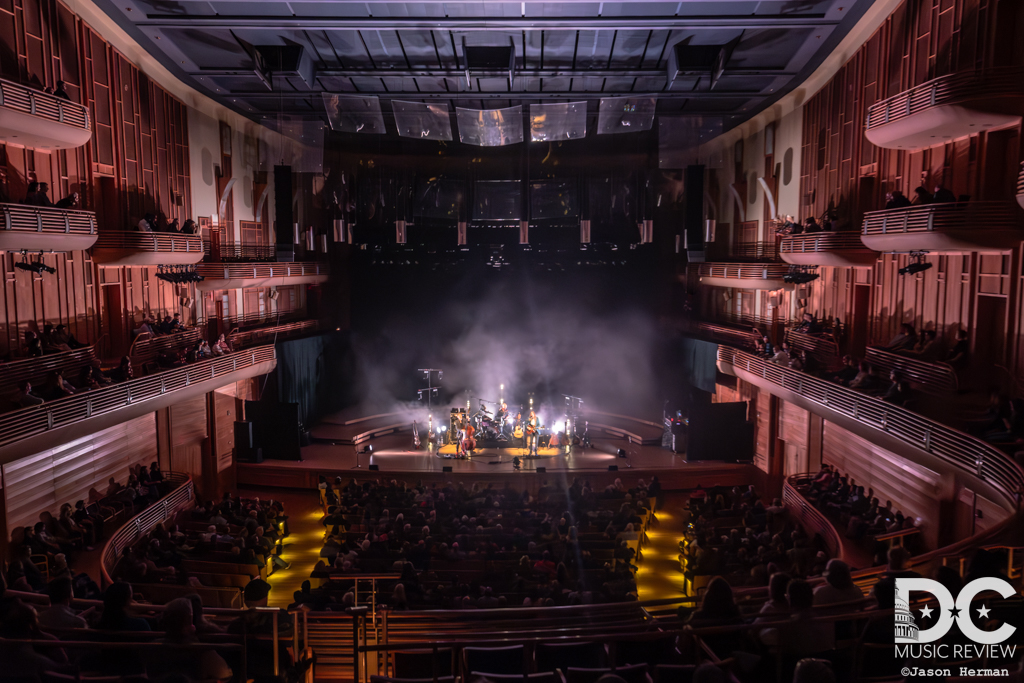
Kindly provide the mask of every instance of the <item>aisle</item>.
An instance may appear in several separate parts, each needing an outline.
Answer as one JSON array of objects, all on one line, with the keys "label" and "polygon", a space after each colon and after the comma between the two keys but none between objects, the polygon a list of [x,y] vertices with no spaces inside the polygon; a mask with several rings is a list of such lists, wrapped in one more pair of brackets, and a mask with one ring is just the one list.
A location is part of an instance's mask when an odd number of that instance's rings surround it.
[{"label": "aisle", "polygon": [[283,502],[288,519],[290,533],[286,540],[281,556],[292,565],[287,569],[278,569],[267,579],[272,586],[268,600],[268,606],[285,608],[293,602],[293,593],[301,588],[302,582],[308,579],[317,561],[323,544],[323,527],[320,522],[322,515],[316,491],[311,490],[247,487],[239,492],[244,497],[271,498]]},{"label": "aisle", "polygon": [[639,601],[679,597],[684,595],[684,579],[679,567],[678,557],[679,553],[678,543],[683,537],[688,513],[682,509],[689,498],[689,494],[681,492],[666,492],[664,506],[656,514],[658,522],[647,532],[648,544],[642,548],[642,559],[637,576],[637,584]]}]

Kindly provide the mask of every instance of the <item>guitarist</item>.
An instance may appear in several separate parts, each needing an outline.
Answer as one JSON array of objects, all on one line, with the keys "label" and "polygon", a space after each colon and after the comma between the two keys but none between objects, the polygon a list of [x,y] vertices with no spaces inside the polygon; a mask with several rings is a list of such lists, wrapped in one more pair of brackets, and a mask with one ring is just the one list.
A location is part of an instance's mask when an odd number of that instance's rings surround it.
[{"label": "guitarist", "polygon": [[539,438],[538,419],[535,412],[531,410],[528,417],[525,429],[526,445],[528,451],[527,456],[538,456],[538,446]]}]

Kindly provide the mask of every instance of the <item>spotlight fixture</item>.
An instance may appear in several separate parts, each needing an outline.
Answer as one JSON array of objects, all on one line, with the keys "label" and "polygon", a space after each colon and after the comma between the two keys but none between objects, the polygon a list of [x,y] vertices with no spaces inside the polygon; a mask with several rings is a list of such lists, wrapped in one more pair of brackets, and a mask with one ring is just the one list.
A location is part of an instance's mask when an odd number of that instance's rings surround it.
[{"label": "spotlight fixture", "polygon": [[199,282],[205,279],[203,275],[199,275],[194,265],[182,265],[180,266],[159,266],[156,277],[165,281],[176,284],[186,284]]},{"label": "spotlight fixture", "polygon": [[38,259],[34,261],[29,259],[28,253],[22,250],[23,259],[21,262],[15,263],[15,267],[22,270],[26,270],[38,274],[47,273],[54,274],[56,269],[44,263],[43,258],[44,252],[40,251]]},{"label": "spotlight fixture", "polygon": [[906,266],[898,270],[899,275],[913,275],[929,269],[934,265],[930,262],[926,261],[927,252],[911,252],[911,262]]},{"label": "spotlight fixture", "polygon": [[783,276],[783,281],[787,283],[804,284],[814,281],[820,277],[818,273],[812,271],[816,270],[817,266],[791,266],[787,274]]}]

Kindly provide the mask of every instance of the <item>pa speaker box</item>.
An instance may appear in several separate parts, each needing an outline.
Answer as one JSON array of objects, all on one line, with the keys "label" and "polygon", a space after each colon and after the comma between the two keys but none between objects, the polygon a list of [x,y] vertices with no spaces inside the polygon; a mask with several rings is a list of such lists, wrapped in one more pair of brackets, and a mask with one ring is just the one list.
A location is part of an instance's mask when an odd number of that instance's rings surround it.
[{"label": "pa speaker box", "polygon": [[611,472],[617,472],[619,468],[618,467],[617,465],[609,465],[608,467],[608,471]]},{"label": "pa speaker box", "polygon": [[[684,226],[687,236],[687,249],[694,251],[703,251],[705,242],[704,203],[704,183],[705,167],[701,165],[690,165],[685,169],[684,180],[685,195],[684,216]],[[715,240],[712,232],[711,240]]]},{"label": "pa speaker box", "polygon": [[747,402],[723,403],[703,403],[695,401],[690,406],[688,441],[686,457],[688,461],[723,461],[752,460],[754,449],[754,425],[747,421]]},{"label": "pa speaker box", "polygon": [[286,165],[275,165],[274,170],[275,213],[277,244],[292,247],[292,234],[291,227],[294,221],[292,210],[292,182],[291,167]]},{"label": "pa speaker box", "polygon": [[445,473],[451,473],[453,470],[452,466],[443,466],[442,471]]},{"label": "pa speaker box", "polygon": [[539,473],[546,473],[546,467],[542,466],[536,468],[536,472]]},{"label": "pa speaker box", "polygon": [[281,403],[266,401],[245,401],[245,414],[252,424],[254,448],[262,448],[268,459],[301,460],[300,433],[297,403]]},{"label": "pa speaker box", "polygon": [[234,433],[236,453],[246,453],[250,451],[254,448],[253,433],[253,426],[251,421],[234,421]]},{"label": "pa speaker box", "polygon": [[369,471],[379,471],[379,465],[375,464],[371,464],[367,467]]}]

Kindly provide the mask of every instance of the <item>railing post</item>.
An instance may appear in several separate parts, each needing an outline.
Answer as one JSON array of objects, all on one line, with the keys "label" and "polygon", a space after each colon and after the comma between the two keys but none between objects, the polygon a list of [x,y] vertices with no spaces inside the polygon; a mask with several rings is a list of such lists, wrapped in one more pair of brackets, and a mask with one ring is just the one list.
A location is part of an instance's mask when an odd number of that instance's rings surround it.
[{"label": "railing post", "polygon": [[[275,677],[280,675],[279,632],[279,617],[280,611],[279,609],[275,609],[272,614],[273,640],[273,669]],[[298,653],[296,652],[294,657],[298,658]]]},{"label": "railing post", "polygon": [[927,426],[925,430],[924,447],[924,451],[930,451],[931,441],[931,428]]}]

